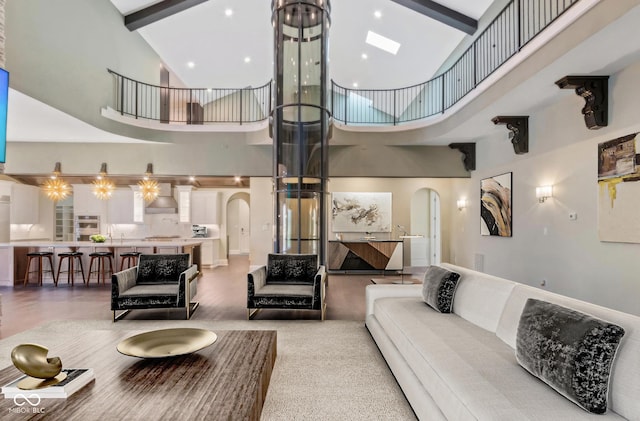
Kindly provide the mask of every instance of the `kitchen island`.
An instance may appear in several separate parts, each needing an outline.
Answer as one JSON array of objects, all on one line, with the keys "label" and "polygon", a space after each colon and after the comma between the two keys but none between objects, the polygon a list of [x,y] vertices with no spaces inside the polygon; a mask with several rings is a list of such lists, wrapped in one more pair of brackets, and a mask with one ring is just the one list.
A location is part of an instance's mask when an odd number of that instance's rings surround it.
[{"label": "kitchen island", "polygon": [[[123,239],[114,240],[108,239],[102,243],[86,241],[18,241],[6,243],[0,243],[0,285],[8,286],[23,285],[27,259],[27,253],[35,251],[50,251],[54,253],[54,267],[57,272],[58,259],[57,254],[67,251],[78,251],[83,253],[83,265],[86,277],[89,269],[89,254],[96,251],[110,251],[114,253],[114,270],[118,271],[120,267],[120,253],[135,251],[145,254],[165,254],[188,253],[191,257],[191,263],[196,264],[201,268],[201,250],[202,240],[195,238],[173,238],[169,240],[145,240]],[[54,283],[50,277],[44,277],[43,283]]]}]

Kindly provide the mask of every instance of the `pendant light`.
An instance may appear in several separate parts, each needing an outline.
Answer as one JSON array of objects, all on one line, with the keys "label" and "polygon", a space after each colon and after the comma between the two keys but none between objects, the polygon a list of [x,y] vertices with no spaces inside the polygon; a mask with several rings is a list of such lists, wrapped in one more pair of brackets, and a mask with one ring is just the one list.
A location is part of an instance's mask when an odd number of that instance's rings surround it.
[{"label": "pendant light", "polygon": [[102,162],[99,174],[96,179],[93,183],[93,192],[96,197],[101,200],[109,200],[115,188],[114,183],[106,177],[107,173],[107,164]]},{"label": "pendant light", "polygon": [[140,192],[143,198],[147,202],[151,202],[155,200],[158,196],[159,192],[159,187],[158,182],[150,178],[153,173],[153,167],[151,163],[148,163],[144,178],[138,184],[140,188]]},{"label": "pendant light", "polygon": [[61,171],[61,163],[56,161],[54,169],[51,176],[43,183],[41,187],[49,199],[55,202],[61,201],[68,197],[71,192],[71,186],[65,181],[60,177]]}]

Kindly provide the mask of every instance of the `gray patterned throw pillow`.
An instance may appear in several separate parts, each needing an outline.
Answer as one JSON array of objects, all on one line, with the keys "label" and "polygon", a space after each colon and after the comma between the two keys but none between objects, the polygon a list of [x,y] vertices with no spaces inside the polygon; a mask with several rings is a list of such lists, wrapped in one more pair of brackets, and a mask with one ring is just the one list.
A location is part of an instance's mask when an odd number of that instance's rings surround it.
[{"label": "gray patterned throw pillow", "polygon": [[458,281],[460,276],[458,273],[452,272],[438,266],[429,266],[424,276],[423,287],[422,293],[424,302],[436,310],[442,313],[451,313],[453,309],[453,301]]},{"label": "gray patterned throw pillow", "polygon": [[520,365],[532,374],[539,378],[568,399],[587,411],[598,414],[604,413],[607,408],[607,397],[610,371],[619,343],[625,332],[622,327],[593,317],[583,313],[554,304],[528,298],[519,322],[516,345],[516,357]]}]

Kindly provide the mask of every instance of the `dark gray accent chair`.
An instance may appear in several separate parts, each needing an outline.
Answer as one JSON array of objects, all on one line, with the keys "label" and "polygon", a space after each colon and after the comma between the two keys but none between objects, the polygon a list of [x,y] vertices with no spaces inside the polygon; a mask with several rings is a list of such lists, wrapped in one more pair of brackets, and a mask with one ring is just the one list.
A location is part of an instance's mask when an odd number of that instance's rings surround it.
[{"label": "dark gray accent chair", "polygon": [[[189,265],[190,254],[154,254],[148,255],[142,254],[139,258],[138,265],[112,275],[112,292],[111,307],[114,323],[134,309],[171,308],[186,308],[186,318],[189,319],[200,303],[191,301],[197,292],[197,284],[196,279],[198,274],[197,265]],[[122,311],[119,315],[116,311]]]},{"label": "dark gray accent chair", "polygon": [[287,309],[300,309],[321,310],[321,320],[325,319],[326,306],[325,297],[327,278],[325,267],[318,264],[318,256],[313,254],[268,254],[268,265],[259,267],[248,274],[247,316],[249,320],[256,311],[262,308]]}]

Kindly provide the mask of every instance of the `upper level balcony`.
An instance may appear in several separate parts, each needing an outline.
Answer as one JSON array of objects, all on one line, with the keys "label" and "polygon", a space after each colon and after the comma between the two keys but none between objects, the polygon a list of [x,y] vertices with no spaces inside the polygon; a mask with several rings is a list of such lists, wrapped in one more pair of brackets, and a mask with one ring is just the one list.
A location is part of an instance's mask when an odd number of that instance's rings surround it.
[{"label": "upper level balcony", "polygon": [[[457,105],[469,100],[480,93],[479,85],[485,87],[495,82],[497,70],[515,56],[522,55],[521,50],[581,0],[511,0],[450,67],[433,78],[417,85],[393,89],[365,89],[344,87],[333,81],[328,95],[330,112],[335,123],[342,128],[390,127],[407,128],[428,124],[432,117],[454,112]],[[114,101],[104,115],[129,123],[165,130],[193,130],[197,131],[246,130],[265,127],[272,110],[272,83],[268,82],[261,86],[234,89],[226,88],[177,88],[152,85],[131,79],[109,69],[115,80]],[[569,25],[569,21],[560,24]]]}]

